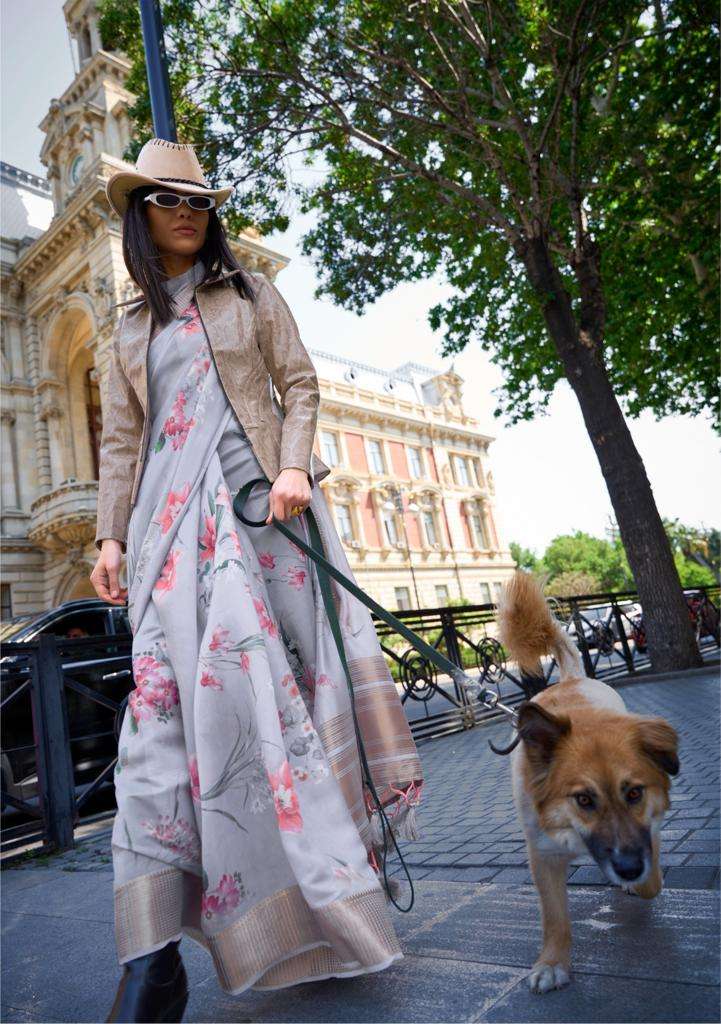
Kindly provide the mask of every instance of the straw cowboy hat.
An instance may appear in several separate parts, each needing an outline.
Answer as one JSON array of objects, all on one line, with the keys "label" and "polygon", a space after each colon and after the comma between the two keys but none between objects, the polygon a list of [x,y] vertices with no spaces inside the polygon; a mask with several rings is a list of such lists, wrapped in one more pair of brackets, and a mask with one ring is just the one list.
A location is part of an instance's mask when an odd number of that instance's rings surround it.
[{"label": "straw cowboy hat", "polygon": [[166,185],[179,192],[214,196],[216,200],[216,209],[232,194],[233,186],[213,189],[207,182],[192,145],[175,143],[159,138],[150,138],[139,152],[134,171],[121,171],[111,175],[106,184],[106,195],[113,210],[122,218],[128,203],[128,194],[133,188],[147,184],[162,186]]}]

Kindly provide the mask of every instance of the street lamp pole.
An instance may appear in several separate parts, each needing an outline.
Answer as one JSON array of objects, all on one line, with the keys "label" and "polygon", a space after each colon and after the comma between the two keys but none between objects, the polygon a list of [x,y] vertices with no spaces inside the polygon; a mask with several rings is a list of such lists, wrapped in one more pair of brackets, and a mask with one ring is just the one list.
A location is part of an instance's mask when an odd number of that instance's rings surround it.
[{"label": "street lamp pole", "polygon": [[139,0],[142,32],[152,114],[155,136],[170,142],[177,142],[177,133],[164,43],[162,19],[159,0]]}]

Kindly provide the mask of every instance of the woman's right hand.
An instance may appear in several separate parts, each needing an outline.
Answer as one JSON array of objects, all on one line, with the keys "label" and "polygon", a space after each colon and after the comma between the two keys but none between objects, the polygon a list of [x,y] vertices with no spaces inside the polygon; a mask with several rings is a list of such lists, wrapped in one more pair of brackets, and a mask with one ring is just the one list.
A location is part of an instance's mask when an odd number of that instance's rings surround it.
[{"label": "woman's right hand", "polygon": [[99,597],[105,601],[116,604],[124,604],[127,600],[127,588],[119,586],[119,575],[122,553],[122,546],[120,541],[110,538],[102,540],[101,552],[90,576],[90,580]]}]

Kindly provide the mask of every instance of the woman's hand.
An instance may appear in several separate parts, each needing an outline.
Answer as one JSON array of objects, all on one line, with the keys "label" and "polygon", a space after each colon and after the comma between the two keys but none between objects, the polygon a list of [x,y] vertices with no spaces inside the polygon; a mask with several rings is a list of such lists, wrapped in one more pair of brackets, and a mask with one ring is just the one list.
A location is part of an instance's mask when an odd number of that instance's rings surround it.
[{"label": "woman's hand", "polygon": [[122,546],[119,540],[108,538],[102,541],[101,552],[90,576],[90,580],[99,597],[103,600],[116,604],[124,604],[127,600],[127,589],[119,586],[119,572],[122,554]]},{"label": "woman's hand", "polygon": [[272,485],[269,495],[269,513],[265,523],[271,524],[273,516],[282,521],[287,521],[291,516],[291,509],[296,506],[300,506],[304,510],[310,504],[311,496],[311,490],[307,473],[299,468],[284,468],[278,475]]}]

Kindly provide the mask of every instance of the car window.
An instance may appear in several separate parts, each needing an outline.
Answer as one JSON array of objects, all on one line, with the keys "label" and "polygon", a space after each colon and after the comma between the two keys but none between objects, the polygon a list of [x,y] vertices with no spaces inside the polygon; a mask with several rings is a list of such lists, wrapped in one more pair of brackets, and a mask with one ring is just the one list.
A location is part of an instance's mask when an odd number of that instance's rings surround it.
[{"label": "car window", "polygon": [[108,615],[104,609],[95,610],[80,610],[62,615],[48,624],[40,631],[44,634],[52,633],[61,638],[77,637],[77,638],[108,635],[109,629]]}]

